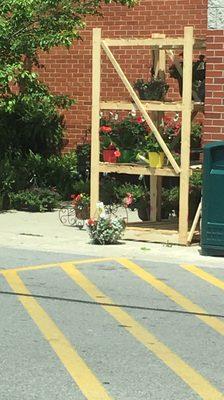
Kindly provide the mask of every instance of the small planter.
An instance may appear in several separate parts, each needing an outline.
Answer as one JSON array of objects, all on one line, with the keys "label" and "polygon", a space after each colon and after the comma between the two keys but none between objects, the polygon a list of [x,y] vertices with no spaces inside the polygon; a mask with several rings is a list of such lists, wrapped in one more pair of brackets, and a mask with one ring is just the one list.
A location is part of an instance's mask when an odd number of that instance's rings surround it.
[{"label": "small planter", "polygon": [[151,168],[162,168],[164,164],[164,153],[162,152],[159,153],[155,152],[149,152],[148,155],[149,163]]},{"label": "small planter", "polygon": [[113,149],[104,149],[103,152],[103,160],[104,162],[115,163],[117,162],[117,158],[115,154],[115,150]]},{"label": "small planter", "polygon": [[81,209],[82,208],[76,207],[75,208],[76,218],[81,220],[85,220],[89,218],[90,216],[90,207],[85,207]]},{"label": "small planter", "polygon": [[138,92],[139,97],[141,100],[158,101],[163,101],[167,92],[169,88],[169,84],[168,86],[162,79],[152,79],[149,81],[145,81],[142,79],[138,79],[134,85],[134,89]]},{"label": "small planter", "polygon": [[138,208],[137,211],[139,219],[143,221],[149,221],[150,219],[150,209],[145,207],[140,207],[142,208]]}]

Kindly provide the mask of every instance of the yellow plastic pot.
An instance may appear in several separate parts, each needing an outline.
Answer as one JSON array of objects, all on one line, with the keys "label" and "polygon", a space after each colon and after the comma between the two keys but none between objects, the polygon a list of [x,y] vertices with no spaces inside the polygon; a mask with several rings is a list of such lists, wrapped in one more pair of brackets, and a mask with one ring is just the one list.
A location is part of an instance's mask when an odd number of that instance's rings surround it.
[{"label": "yellow plastic pot", "polygon": [[150,167],[155,168],[162,168],[164,164],[164,153],[162,152],[159,153],[155,152],[149,152],[148,155],[149,163]]}]

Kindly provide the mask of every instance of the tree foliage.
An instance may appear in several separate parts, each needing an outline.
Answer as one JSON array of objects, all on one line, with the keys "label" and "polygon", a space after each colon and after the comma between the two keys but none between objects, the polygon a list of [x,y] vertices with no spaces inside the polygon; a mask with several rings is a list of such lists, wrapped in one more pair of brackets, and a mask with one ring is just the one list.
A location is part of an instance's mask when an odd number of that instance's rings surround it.
[{"label": "tree foliage", "polygon": [[59,115],[58,110],[68,108],[75,102],[65,95],[54,95],[50,93],[48,87],[39,80],[38,69],[42,67],[39,57],[40,52],[49,52],[52,47],[59,46],[70,47],[74,41],[80,38],[80,33],[85,27],[85,18],[89,15],[100,15],[102,4],[116,3],[132,7],[138,0],[0,0],[0,153],[17,147],[21,151],[26,151],[30,149],[35,152],[40,151],[46,153],[59,151],[62,142],[63,126],[63,118]]},{"label": "tree foliage", "polygon": [[38,54],[39,50],[48,51],[55,46],[71,46],[74,40],[80,38],[80,32],[85,26],[85,17],[88,15],[95,15],[100,14],[102,3],[118,3],[129,6],[133,6],[137,0],[45,0],[0,0],[0,61],[1,71],[4,66],[11,66],[11,78],[22,61],[31,63],[39,66],[39,61]]}]

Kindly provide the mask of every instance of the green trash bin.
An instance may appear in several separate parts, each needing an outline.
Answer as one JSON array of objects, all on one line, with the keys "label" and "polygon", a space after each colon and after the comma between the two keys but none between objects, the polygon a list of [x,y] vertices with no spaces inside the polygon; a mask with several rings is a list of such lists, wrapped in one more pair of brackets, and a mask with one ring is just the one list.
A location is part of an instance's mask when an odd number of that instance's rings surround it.
[{"label": "green trash bin", "polygon": [[204,146],[203,178],[202,193],[202,210],[201,233],[201,246],[203,255],[209,255],[224,256],[224,141],[219,141],[210,143]]}]

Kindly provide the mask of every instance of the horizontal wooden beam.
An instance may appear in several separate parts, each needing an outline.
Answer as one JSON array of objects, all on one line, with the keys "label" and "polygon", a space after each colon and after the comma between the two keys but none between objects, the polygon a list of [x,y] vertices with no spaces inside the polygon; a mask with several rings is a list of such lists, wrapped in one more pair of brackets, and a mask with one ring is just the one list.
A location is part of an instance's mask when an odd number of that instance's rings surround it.
[{"label": "horizontal wooden beam", "polygon": [[99,171],[105,173],[120,173],[124,174],[143,175],[165,176],[178,177],[179,175],[173,170],[175,169],[167,167],[155,169],[144,165],[133,164],[125,163],[108,163],[100,162],[99,167]]},{"label": "horizontal wooden beam", "polygon": [[[158,48],[169,49],[175,49],[182,48],[184,44],[184,38],[180,37],[181,38],[136,38],[114,39],[106,38],[102,40],[106,45],[111,46],[149,46],[153,48],[160,47]],[[193,47],[195,48],[193,49],[206,49],[206,43],[204,39],[195,39]]]},{"label": "horizontal wooden beam", "polygon": [[[182,103],[180,102],[170,102],[150,101],[142,101],[142,103],[147,111],[181,111],[182,109]],[[101,101],[100,106],[101,109],[108,110],[131,110],[135,108],[135,104],[132,103],[127,101]]]},{"label": "horizontal wooden beam", "polygon": [[[144,100],[141,101],[147,111],[182,111],[182,102],[170,102],[148,101],[143,101]],[[101,110],[131,110],[135,108],[135,104],[127,101],[114,101],[110,100],[112,101],[101,101],[100,106]],[[198,112],[204,112],[204,103],[192,102],[192,111],[194,110]],[[136,109],[137,111],[137,106]]]},{"label": "horizontal wooden beam", "polygon": [[115,39],[103,39],[102,42],[109,46],[147,46],[168,48],[179,47],[183,47],[184,43],[184,38],[179,37],[181,38],[137,38]]}]

